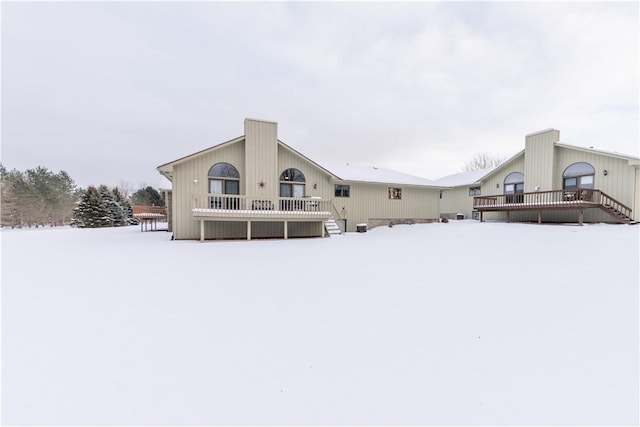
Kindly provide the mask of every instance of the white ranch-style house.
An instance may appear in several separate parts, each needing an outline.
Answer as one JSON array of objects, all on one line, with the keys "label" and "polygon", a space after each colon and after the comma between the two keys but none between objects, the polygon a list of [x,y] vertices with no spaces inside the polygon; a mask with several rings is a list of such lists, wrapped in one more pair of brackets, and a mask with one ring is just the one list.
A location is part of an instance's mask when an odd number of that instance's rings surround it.
[{"label": "white ranch-style house", "polygon": [[345,165],[320,165],[278,139],[276,122],[245,118],[244,135],[162,165],[156,169],[173,184],[166,194],[169,227],[174,239],[197,239],[202,240],[307,237],[317,237],[348,231],[361,231],[381,225],[424,223],[438,221],[442,218],[458,219],[465,218],[549,222],[635,222],[640,208],[640,158],[572,146],[559,142],[559,131],[551,129],[526,136],[525,149],[496,168],[453,175],[434,181],[380,168]]},{"label": "white ranch-style house", "polygon": [[263,120],[246,119],[244,123],[244,135],[160,166],[157,170],[172,182],[172,189],[168,194],[169,226],[175,239],[196,239],[200,240],[307,237],[325,236],[330,232],[355,231],[361,228],[398,223],[419,223],[439,221],[438,200],[441,188],[428,180],[380,168],[348,166],[325,168],[277,139],[277,123]]}]

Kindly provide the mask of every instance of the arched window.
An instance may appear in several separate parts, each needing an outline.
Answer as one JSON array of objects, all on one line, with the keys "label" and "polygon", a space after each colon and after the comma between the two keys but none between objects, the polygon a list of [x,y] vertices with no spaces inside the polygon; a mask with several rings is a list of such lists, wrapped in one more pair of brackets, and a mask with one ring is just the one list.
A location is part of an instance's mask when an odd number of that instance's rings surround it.
[{"label": "arched window", "polygon": [[224,194],[239,195],[239,187],[240,175],[237,169],[232,164],[222,162],[218,163],[211,167],[208,173],[209,181],[209,192],[213,194]]},{"label": "arched window", "polygon": [[567,167],[563,173],[563,189],[574,189],[578,188],[583,189],[593,189],[595,170],[589,163],[583,162],[578,162]]},{"label": "arched window", "polygon": [[519,172],[513,172],[506,176],[504,183],[504,191],[506,203],[522,203],[524,200],[522,193],[524,193],[524,175]]},{"label": "arched window", "polygon": [[524,175],[519,172],[512,172],[505,178],[504,183],[504,194],[509,194],[524,193]]},{"label": "arched window", "polygon": [[280,197],[296,197],[300,198],[305,196],[305,184],[306,180],[304,174],[296,168],[289,168],[282,172],[280,179]]}]

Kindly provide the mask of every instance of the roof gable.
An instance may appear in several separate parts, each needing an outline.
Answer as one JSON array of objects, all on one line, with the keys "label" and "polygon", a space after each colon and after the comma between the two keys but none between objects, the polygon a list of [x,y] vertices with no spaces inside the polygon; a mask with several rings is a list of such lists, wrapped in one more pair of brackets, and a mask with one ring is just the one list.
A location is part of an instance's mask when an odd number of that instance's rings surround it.
[{"label": "roof gable", "polygon": [[180,158],[170,162],[161,165],[156,168],[161,174],[171,181],[173,180],[173,166],[203,155],[207,154],[211,152],[230,145],[240,142],[244,141],[245,137],[244,135],[233,139],[216,145],[197,152]]},{"label": "roof gable", "polygon": [[494,167],[489,168],[463,172],[446,176],[433,181],[434,183],[442,186],[449,187],[463,186],[475,184],[479,182],[482,178],[491,172],[496,168]]},{"label": "roof gable", "polygon": [[490,177],[494,175],[514,162],[518,160],[525,155],[525,151],[524,149],[519,152],[496,167],[478,180],[483,181]]},{"label": "roof gable", "polygon": [[336,176],[324,167],[303,154],[294,149],[290,146],[280,140],[278,140],[278,145],[283,148],[287,150],[297,156],[298,156],[324,172],[328,175],[331,176]]},{"label": "roof gable", "polygon": [[601,150],[591,148],[572,145],[559,142],[555,142],[555,146],[568,149],[585,152],[597,154],[612,157],[629,160],[631,164],[636,164],[635,162],[640,161],[639,157],[624,154],[620,153]]}]

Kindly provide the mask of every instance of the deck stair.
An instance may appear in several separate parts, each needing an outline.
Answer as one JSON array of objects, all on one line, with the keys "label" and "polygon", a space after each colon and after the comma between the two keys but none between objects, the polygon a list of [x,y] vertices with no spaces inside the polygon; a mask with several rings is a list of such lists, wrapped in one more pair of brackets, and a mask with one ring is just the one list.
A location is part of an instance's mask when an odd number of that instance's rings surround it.
[{"label": "deck stair", "polygon": [[613,206],[606,204],[602,204],[600,207],[603,211],[607,213],[611,216],[619,221],[619,222],[629,224],[638,224],[633,219],[617,209]]},{"label": "deck stair", "polygon": [[340,228],[334,219],[329,219],[325,221],[324,220],[324,225],[325,229],[330,237],[334,235],[341,235],[342,233],[341,229]]}]

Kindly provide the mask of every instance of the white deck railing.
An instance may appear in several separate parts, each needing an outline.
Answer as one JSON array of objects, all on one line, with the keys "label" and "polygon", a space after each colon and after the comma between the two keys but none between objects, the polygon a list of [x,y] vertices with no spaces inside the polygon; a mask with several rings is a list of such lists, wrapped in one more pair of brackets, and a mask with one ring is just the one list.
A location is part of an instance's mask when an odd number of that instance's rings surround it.
[{"label": "white deck railing", "polygon": [[192,199],[192,211],[194,216],[205,217],[245,218],[294,219],[322,219],[331,217],[331,201],[315,198],[253,197],[242,195],[208,194],[193,194]]}]

